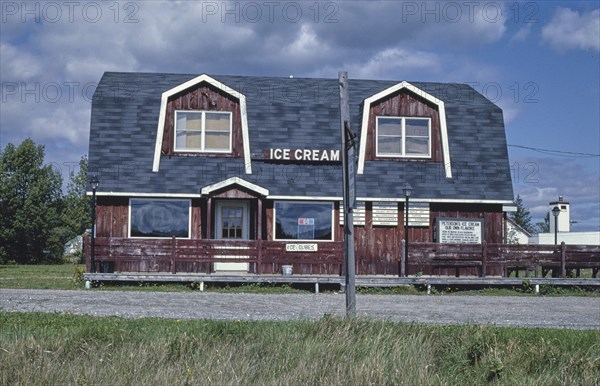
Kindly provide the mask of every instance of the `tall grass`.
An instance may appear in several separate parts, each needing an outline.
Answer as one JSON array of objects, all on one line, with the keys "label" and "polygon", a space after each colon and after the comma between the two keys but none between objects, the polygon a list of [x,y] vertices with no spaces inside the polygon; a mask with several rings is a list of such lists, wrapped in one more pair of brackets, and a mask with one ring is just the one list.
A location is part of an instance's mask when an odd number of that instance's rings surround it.
[{"label": "tall grass", "polygon": [[85,270],[85,265],[81,264],[64,264],[60,265],[0,265],[0,288],[17,288],[22,289],[26,288],[33,289],[79,289],[83,288],[83,279],[82,275]]},{"label": "tall grass", "polygon": [[337,384],[481,385],[491,383],[501,385],[597,385],[600,378],[600,332],[467,326],[425,326],[377,321],[324,318],[316,322],[304,321],[289,322],[185,321],[158,319],[97,318],[64,314],[36,314],[0,313],[0,380],[3,385],[87,384],[96,385],[154,384],[160,385],[207,384],[288,384],[294,385]]}]

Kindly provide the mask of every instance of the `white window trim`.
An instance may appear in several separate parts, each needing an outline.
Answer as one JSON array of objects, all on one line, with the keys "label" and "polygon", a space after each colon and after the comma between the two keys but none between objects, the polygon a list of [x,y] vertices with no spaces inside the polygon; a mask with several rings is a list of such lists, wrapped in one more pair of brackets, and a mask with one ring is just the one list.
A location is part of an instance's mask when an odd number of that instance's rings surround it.
[{"label": "white window trim", "polygon": [[445,166],[445,172],[446,178],[452,178],[452,173],[448,138],[446,121],[445,106],[443,101],[424,91],[406,81],[403,81],[380,92],[364,100],[361,127],[359,154],[359,159],[357,169],[357,174],[363,174],[364,170],[368,132],[368,123],[371,104],[399,90],[406,89],[422,97],[432,103],[438,106],[439,126],[441,136],[442,148],[443,162]]},{"label": "white window trim", "polygon": [[[273,210],[272,233],[274,241],[295,242],[335,242],[335,218],[334,220],[335,211],[334,202],[325,201],[293,200],[277,200],[273,202]],[[320,204],[331,204],[331,230],[332,236],[331,240],[304,239],[278,239],[276,236],[276,223],[277,217],[276,204],[279,202],[292,203],[296,203],[303,204],[301,203]]]},{"label": "white window trim", "polygon": [[[228,154],[232,153],[232,146],[233,128],[232,124],[233,116],[231,112],[223,111],[199,110],[175,110],[173,126],[174,139],[173,143],[174,151],[178,153],[217,153]],[[177,117],[179,113],[201,113],[201,149],[177,149]],[[228,114],[229,116],[229,137],[228,150],[206,150],[205,140],[206,130],[205,121],[207,113]]]},{"label": "white window trim", "polygon": [[[427,117],[394,116],[375,116],[376,129],[375,133],[376,155],[377,157],[388,158],[417,158],[428,159],[432,157],[432,139],[431,118]],[[401,119],[401,127],[402,131],[401,138],[401,154],[379,154],[379,118],[390,119]],[[415,120],[426,120],[428,123],[428,155],[416,154],[406,154],[406,119]]]},{"label": "white window trim", "polygon": [[192,227],[192,210],[191,199],[176,199],[156,197],[157,198],[150,198],[130,197],[128,203],[128,238],[135,239],[142,239],[146,240],[157,239],[170,239],[173,237],[142,237],[138,236],[132,237],[131,234],[131,221],[132,213],[131,202],[132,200],[145,201],[183,201],[188,203],[188,237],[176,237],[176,239],[191,239]]}]

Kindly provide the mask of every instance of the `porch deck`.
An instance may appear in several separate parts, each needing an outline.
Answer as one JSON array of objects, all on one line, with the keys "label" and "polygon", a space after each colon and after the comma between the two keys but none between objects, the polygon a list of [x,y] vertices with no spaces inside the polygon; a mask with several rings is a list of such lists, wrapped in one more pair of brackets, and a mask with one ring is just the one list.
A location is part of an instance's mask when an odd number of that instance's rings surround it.
[{"label": "porch deck", "polygon": [[[264,275],[248,274],[206,274],[184,273],[173,274],[163,273],[84,273],[84,280],[99,282],[138,282],[161,283],[198,283],[203,291],[205,283],[268,284],[306,284],[314,286],[315,293],[319,293],[321,285],[329,285],[338,286],[341,292],[344,288],[345,276],[333,275],[290,275],[286,276],[273,274]],[[511,287],[523,285],[523,278],[483,277],[445,277],[439,276],[415,277],[369,276],[357,276],[355,280],[356,286],[367,287],[393,287],[409,285],[415,285],[427,287],[436,286],[484,287]],[[540,285],[561,286],[600,287],[600,279],[594,278],[551,278],[533,277],[526,280],[538,291]]]}]

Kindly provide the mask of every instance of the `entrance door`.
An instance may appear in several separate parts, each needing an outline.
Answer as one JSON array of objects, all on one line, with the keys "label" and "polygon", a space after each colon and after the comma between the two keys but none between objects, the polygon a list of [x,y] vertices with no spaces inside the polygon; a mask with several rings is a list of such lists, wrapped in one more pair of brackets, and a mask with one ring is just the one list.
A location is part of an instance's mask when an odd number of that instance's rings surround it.
[{"label": "entrance door", "polygon": [[[221,200],[216,202],[215,223],[215,235],[217,239],[228,240],[249,240],[249,205],[248,201],[236,200]],[[214,266],[215,271],[243,271],[247,272],[249,268],[249,264],[245,262],[243,263],[226,262],[222,263],[215,263]],[[221,256],[226,258],[245,256],[241,250],[237,256]]]}]

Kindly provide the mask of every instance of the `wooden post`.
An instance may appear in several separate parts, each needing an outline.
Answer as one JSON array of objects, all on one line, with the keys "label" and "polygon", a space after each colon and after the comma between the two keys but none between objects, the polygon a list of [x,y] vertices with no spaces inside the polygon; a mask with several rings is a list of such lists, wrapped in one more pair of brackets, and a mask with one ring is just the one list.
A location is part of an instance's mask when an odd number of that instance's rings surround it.
[{"label": "wooden post", "polygon": [[562,241],[560,249],[561,253],[560,272],[560,277],[562,278],[566,276],[566,245],[564,241]]},{"label": "wooden post", "polygon": [[406,272],[405,267],[406,269],[405,260],[406,262],[405,255],[405,242],[404,237],[401,241],[400,246],[401,246],[400,251],[400,276],[402,277],[406,276]]},{"label": "wooden post", "polygon": [[256,241],[257,249],[257,259],[255,271],[256,274],[260,274],[261,272],[262,257],[263,249],[263,240],[259,239]]},{"label": "wooden post", "polygon": [[480,277],[485,277],[487,274],[487,244],[485,240],[483,240],[482,245],[482,264]]},{"label": "wooden post", "polygon": [[349,102],[348,87],[348,76],[346,71],[339,71],[338,78],[340,97],[340,121],[341,127],[343,180],[344,212],[344,241],[345,273],[346,317],[354,317],[356,314],[355,275],[356,268],[355,263],[353,210],[355,206],[355,158],[354,139],[351,135],[350,124]]},{"label": "wooden post", "polygon": [[[403,236],[404,216],[404,209],[403,205],[399,201],[396,208],[397,212],[397,223],[395,235],[396,235],[395,245],[396,255],[398,263],[398,276],[403,277],[405,273],[404,270],[403,254],[404,249],[403,245],[400,245],[401,248],[399,250],[397,245],[400,241],[400,244],[404,238]],[[372,222],[372,215],[371,217],[371,224]]]},{"label": "wooden post", "polygon": [[207,223],[206,230],[206,238],[211,240],[212,236],[212,199],[210,196],[207,200],[207,218],[206,225]]},{"label": "wooden post", "polygon": [[171,273],[174,274],[176,273],[176,265],[175,261],[176,257],[176,242],[177,244],[176,237],[174,236],[172,236],[171,245]]},{"label": "wooden post", "polygon": [[90,272],[90,266],[91,268],[90,259],[90,238],[89,236],[85,236],[84,239],[84,249],[86,268],[86,272]]},{"label": "wooden post", "polygon": [[257,228],[256,232],[257,232],[256,236],[257,240],[257,259],[255,271],[256,274],[260,274],[262,261],[263,244],[262,241],[262,227],[263,219],[262,198],[259,197],[257,201]]}]

